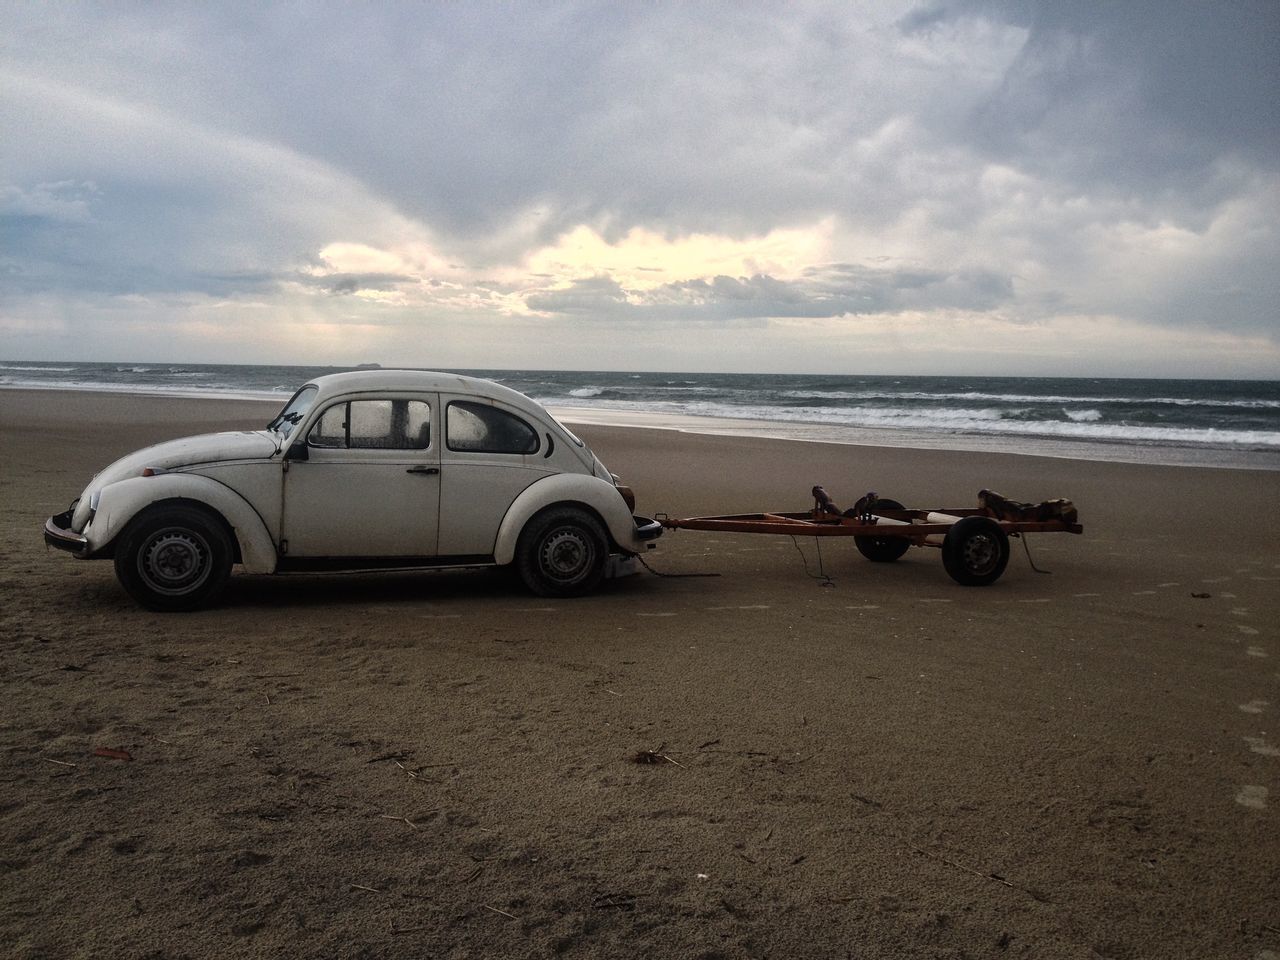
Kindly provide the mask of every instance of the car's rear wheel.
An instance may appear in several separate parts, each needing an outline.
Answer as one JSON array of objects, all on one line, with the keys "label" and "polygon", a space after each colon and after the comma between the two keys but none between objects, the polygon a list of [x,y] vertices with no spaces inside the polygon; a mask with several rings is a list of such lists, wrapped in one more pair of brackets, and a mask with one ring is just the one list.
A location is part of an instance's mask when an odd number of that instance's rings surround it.
[{"label": "car's rear wheel", "polygon": [[131,522],[117,542],[114,558],[116,574],[123,587],[141,605],[157,611],[183,611],[193,609],[210,600],[226,584],[233,563],[234,551],[230,533],[220,519],[198,508],[174,505],[151,508]]},{"label": "car's rear wheel", "polygon": [[608,558],[608,539],[600,523],[590,514],[574,507],[558,507],[549,509],[534,517],[523,530],[516,550],[516,563],[519,574],[528,588],[538,595],[552,597],[578,596],[592,591],[603,580]]}]

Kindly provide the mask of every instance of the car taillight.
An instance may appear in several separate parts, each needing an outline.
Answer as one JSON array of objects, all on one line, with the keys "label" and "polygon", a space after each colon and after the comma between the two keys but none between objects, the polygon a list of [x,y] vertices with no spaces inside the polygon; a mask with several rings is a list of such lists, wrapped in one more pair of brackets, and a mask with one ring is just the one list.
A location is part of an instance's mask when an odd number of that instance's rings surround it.
[{"label": "car taillight", "polygon": [[620,483],[616,485],[629,509],[634,512],[636,502],[634,492],[629,487]]}]

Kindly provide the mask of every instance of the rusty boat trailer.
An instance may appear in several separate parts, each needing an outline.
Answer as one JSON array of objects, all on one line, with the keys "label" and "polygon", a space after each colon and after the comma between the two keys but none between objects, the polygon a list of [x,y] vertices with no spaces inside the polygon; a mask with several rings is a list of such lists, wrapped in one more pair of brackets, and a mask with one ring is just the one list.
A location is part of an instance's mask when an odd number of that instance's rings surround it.
[{"label": "rusty boat trailer", "polygon": [[[683,518],[656,515],[663,528],[738,533],[786,535],[794,537],[853,537],[860,554],[873,562],[894,562],[914,546],[940,549],[947,574],[964,586],[984,586],[995,582],[1003,573],[1009,558],[1009,538],[1034,533],[1083,533],[1070,501],[1051,501],[1037,505],[1015,504],[1008,510],[984,505],[974,508],[908,509],[897,502],[870,494],[849,511],[839,512],[821,487],[814,487],[814,508],[805,512],[776,512]],[[1069,510],[1046,509],[1049,504],[1067,504]],[[1001,507],[1011,502],[998,498]],[[989,491],[981,491],[981,502]]]}]

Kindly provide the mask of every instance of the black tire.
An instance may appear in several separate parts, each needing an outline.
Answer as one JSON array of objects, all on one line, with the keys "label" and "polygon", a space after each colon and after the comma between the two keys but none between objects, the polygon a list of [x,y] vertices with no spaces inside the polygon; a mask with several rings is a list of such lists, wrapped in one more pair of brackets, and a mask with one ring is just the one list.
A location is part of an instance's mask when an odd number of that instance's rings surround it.
[{"label": "black tire", "polygon": [[1006,568],[1010,551],[1007,535],[997,522],[988,517],[970,516],[957,521],[948,532],[942,546],[943,563],[947,572],[957,583],[967,586],[985,586],[997,581]]},{"label": "black tire", "polygon": [[[898,537],[854,536],[855,546],[864,557],[872,562],[885,563],[897,561],[909,550],[911,543],[907,538]],[[871,513],[877,508],[889,510],[901,510],[906,508],[900,503],[892,499],[878,498],[871,506]]]},{"label": "black tire", "polygon": [[196,507],[172,505],[151,508],[133,520],[117,540],[114,556],[115,571],[122,586],[138,603],[152,610],[167,612],[191,610],[207,602],[222,589],[230,575],[234,554],[230,531],[220,518]]},{"label": "black tire", "polygon": [[522,532],[516,551],[516,566],[521,578],[529,589],[537,595],[549,597],[573,597],[588,593],[598,586],[605,574],[609,552],[608,539],[602,526],[594,517],[580,509],[571,507],[552,507],[529,520]]}]

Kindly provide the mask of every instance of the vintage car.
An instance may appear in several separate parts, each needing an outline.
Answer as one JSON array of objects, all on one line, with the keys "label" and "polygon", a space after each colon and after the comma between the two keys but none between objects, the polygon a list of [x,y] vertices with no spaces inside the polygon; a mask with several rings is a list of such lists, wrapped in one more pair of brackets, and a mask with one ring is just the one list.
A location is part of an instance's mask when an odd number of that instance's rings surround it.
[{"label": "vintage car", "polygon": [[45,541],[80,558],[112,558],[119,581],[135,600],[155,610],[188,610],[208,601],[222,588],[237,562],[248,573],[513,564],[528,587],[540,595],[562,597],[586,594],[607,576],[635,570],[633,559],[662,533],[658,522],[633,516],[634,498],[579,439],[532,399],[494,382],[460,375],[406,370],[365,370],[319,377],[300,388],[265,429],[199,436],[167,442],[125,456],[95,476],[75,503],[45,523]]}]

